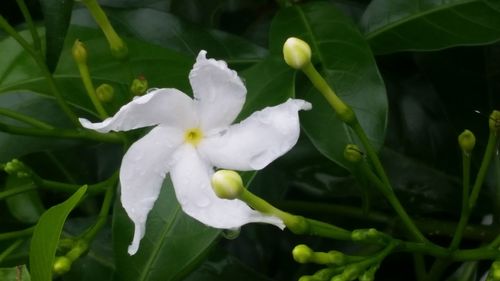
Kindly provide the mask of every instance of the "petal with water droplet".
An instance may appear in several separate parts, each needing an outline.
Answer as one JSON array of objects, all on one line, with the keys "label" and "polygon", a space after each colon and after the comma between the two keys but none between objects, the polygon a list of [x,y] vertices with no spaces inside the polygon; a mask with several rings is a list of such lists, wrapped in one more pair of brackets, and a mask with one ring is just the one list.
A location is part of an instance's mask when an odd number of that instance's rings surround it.
[{"label": "petal with water droplet", "polygon": [[214,228],[227,229],[238,228],[247,223],[258,222],[273,224],[283,229],[285,224],[277,217],[265,215],[253,210],[240,200],[231,200],[221,199],[217,197],[211,187],[210,180],[213,171],[212,167],[201,159],[196,150],[192,145],[183,145],[176,153],[176,162],[171,169],[170,176],[178,199],[184,212],[199,221]]},{"label": "petal with water droplet", "polygon": [[189,75],[190,82],[193,90],[196,105],[200,119],[200,124],[203,131],[209,132],[213,129],[226,127],[233,122],[241,110],[246,98],[246,88],[236,72],[228,68],[225,62],[206,58],[206,51],[200,51],[195,64]]},{"label": "petal with water droplet", "polygon": [[101,132],[118,131],[124,131],[161,124],[168,126],[173,126],[184,129],[196,127],[198,122],[193,100],[187,95],[176,89],[156,89],[145,95],[136,98],[127,104],[121,107],[119,111],[112,117],[98,123],[92,123],[86,119],[80,118],[79,120],[83,127]]},{"label": "petal with water droplet", "polygon": [[[175,128],[158,126],[154,128],[146,135],[131,146],[124,156],[122,162],[120,170],[121,200],[123,207],[135,225],[133,241],[128,250],[131,255],[135,254],[139,246],[140,241],[144,235],[146,219],[149,212],[152,208],[159,194],[165,175],[168,171],[172,161],[173,152],[178,148],[183,141],[183,135],[181,130]],[[160,145],[154,144],[161,140]]]},{"label": "petal with water droplet", "polygon": [[225,134],[214,135],[205,139],[198,147],[201,154],[209,159],[213,165],[223,169],[246,170],[260,170],[292,148],[297,141],[300,131],[298,111],[303,110],[309,110],[311,107],[310,103],[297,99],[289,99],[288,101],[277,106],[269,107],[254,113],[249,117],[238,124],[232,125]]}]

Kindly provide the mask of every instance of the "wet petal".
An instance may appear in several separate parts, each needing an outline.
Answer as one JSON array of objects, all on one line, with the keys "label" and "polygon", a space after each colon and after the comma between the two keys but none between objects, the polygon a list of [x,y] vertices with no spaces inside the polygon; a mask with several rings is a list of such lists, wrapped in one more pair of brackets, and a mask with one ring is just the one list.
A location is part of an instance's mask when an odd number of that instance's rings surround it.
[{"label": "wet petal", "polygon": [[246,93],[246,88],[236,72],[228,68],[225,62],[212,59],[206,59],[206,51],[200,51],[195,64],[189,75],[190,82],[193,89],[194,95],[202,129],[206,131],[227,126],[233,122],[241,110],[245,101]]},{"label": "wet petal", "polygon": [[213,173],[213,168],[200,158],[195,148],[191,145],[187,144],[182,146],[176,153],[176,162],[171,169],[170,174],[175,190],[176,196],[184,212],[199,221],[214,228],[227,229],[238,228],[247,223],[258,222],[273,224],[283,229],[285,224],[277,217],[263,215],[247,206],[244,202],[237,200],[228,200],[218,198],[213,191],[210,184],[210,178]]},{"label": "wet petal", "polygon": [[125,131],[138,128],[162,124],[173,126],[184,129],[196,126],[197,118],[193,101],[190,97],[176,89],[156,89],[145,95],[136,98],[127,104],[121,107],[119,111],[113,116],[99,123],[93,123],[83,118],[79,119],[83,127],[101,132],[118,131]]},{"label": "wet petal", "polygon": [[238,124],[232,125],[228,130],[214,136],[206,138],[199,146],[199,150],[202,155],[208,158],[214,166],[225,169],[242,170],[258,170],[263,168],[271,162],[285,153],[293,147],[297,142],[300,131],[300,127],[298,115],[298,110],[310,110],[311,104],[305,101],[297,99],[290,99],[286,102],[275,107],[268,107],[260,111],[255,112],[249,117]]},{"label": "wet petal", "polygon": [[181,131],[175,128],[158,126],[154,128],[146,135],[131,146],[123,158],[120,170],[121,196],[122,205],[135,226],[133,242],[129,247],[128,252],[132,255],[136,253],[139,246],[140,241],[144,235],[147,216],[154,204],[159,194],[165,176],[169,169],[174,151],[179,147],[183,140],[183,136]]}]

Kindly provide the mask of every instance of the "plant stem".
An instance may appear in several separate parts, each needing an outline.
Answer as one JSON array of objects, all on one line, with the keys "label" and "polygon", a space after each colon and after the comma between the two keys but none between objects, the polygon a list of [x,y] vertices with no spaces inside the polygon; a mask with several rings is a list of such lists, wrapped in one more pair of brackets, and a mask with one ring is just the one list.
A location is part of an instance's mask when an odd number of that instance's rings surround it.
[{"label": "plant stem", "polygon": [[0,108],[0,115],[1,115],[20,121],[30,125],[36,128],[50,130],[50,129],[54,129],[54,127],[44,122],[29,116],[4,108]]},{"label": "plant stem", "polygon": [[16,0],[17,3],[25,19],[31,34],[33,42],[34,49],[37,51],[41,52],[42,50],[42,46],[40,38],[35,25],[28,9],[26,5],[24,0]]},{"label": "plant stem", "polygon": [[469,210],[472,210],[474,207],[478,198],[479,194],[487,173],[489,165],[494,154],[496,149],[496,144],[498,137],[497,133],[493,131],[490,131],[488,141],[484,155],[477,175],[472,190],[469,200],[468,205]]},{"label": "plant stem", "polygon": [[[42,188],[58,191],[67,192],[74,192],[79,189],[82,185],[64,183],[55,181],[47,180],[40,178],[37,174],[32,173],[32,177],[35,184]],[[104,181],[94,184],[88,185],[87,194],[94,194],[101,193],[107,190],[111,184],[115,183],[118,178],[118,172],[115,172],[112,176]]]},{"label": "plant stem", "polygon": [[90,74],[87,63],[77,62],[77,64],[83,84],[90,99],[101,119],[105,119],[109,116],[104,108],[101,103],[96,94],[96,92],[90,76]]},{"label": "plant stem", "polygon": [[5,250],[1,253],[0,254],[0,264],[17,248],[25,241],[22,239],[18,239],[13,243]]},{"label": "plant stem", "polygon": [[31,190],[35,190],[38,188],[36,186],[30,183],[30,184],[23,185],[19,187],[0,192],[0,200],[2,200],[9,197],[26,192],[33,191]]},{"label": "plant stem", "polygon": [[72,130],[55,128],[53,129],[46,129],[32,128],[13,126],[2,123],[0,123],[0,131],[16,135],[32,136],[43,137],[55,138],[76,139],[81,139],[90,140],[109,143],[124,143],[124,138],[120,134],[116,133],[108,133],[104,134],[96,132],[96,131],[80,129]]},{"label": "plant stem", "polygon": [[0,233],[0,241],[13,239],[23,237],[30,236],[33,232],[35,227],[33,226],[34,227],[27,228],[23,230],[16,231],[3,233]]},{"label": "plant stem", "polygon": [[23,39],[15,30],[5,19],[4,17],[0,15],[0,26],[4,31],[15,39],[35,61],[42,73],[45,77],[50,89],[56,100],[59,106],[71,121],[76,127],[81,127],[77,117],[68,105],[66,101],[63,97],[58,87],[43,58],[41,54],[31,47],[28,42]]},{"label": "plant stem", "polygon": [[107,220],[108,216],[112,203],[116,188],[117,177],[114,177],[107,187],[102,206],[98,215],[96,223],[91,227],[83,234],[82,239],[89,244],[95,237],[105,224]]}]

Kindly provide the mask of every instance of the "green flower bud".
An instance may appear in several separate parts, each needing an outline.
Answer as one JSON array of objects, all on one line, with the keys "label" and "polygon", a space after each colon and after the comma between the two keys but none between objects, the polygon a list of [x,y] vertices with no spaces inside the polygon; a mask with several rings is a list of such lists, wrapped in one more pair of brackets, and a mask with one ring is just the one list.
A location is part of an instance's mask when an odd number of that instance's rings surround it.
[{"label": "green flower bud", "polygon": [[336,251],[329,251],[328,254],[329,254],[330,264],[339,265],[343,265],[345,262],[345,256],[342,252]]},{"label": "green flower bud", "polygon": [[359,277],[359,281],[371,281],[375,280],[375,274],[378,269],[379,266],[377,265],[371,267],[367,270],[360,276]]},{"label": "green flower bud", "polygon": [[339,275],[335,275],[337,276],[332,277],[330,281],[348,281],[350,280],[346,279],[346,277],[341,274]]},{"label": "green flower bud", "polygon": [[349,144],[345,147],[344,152],[344,158],[350,162],[352,163],[356,163],[360,161],[362,158],[363,157],[361,152],[358,146],[353,144]]},{"label": "green flower bud", "polygon": [[56,258],[53,264],[53,269],[52,269],[55,274],[61,275],[67,273],[71,268],[72,261],[68,258],[64,256],[60,256],[62,257],[56,257]]},{"label": "green flower bud", "polygon": [[361,229],[353,230],[351,234],[351,239],[354,241],[373,240],[379,238],[380,238],[380,234],[376,229],[372,228],[368,229]]},{"label": "green flower bud", "polygon": [[87,60],[87,51],[85,46],[83,42],[82,42],[78,39],[76,39],[73,45],[72,50],[72,54],[75,61],[79,64],[86,64]]},{"label": "green flower bud", "polygon": [[500,111],[494,110],[491,114],[489,120],[489,125],[490,131],[494,132],[498,132],[500,129]]},{"label": "green flower bud", "polygon": [[114,89],[111,85],[104,83],[97,87],[96,92],[97,97],[101,102],[105,102],[106,103],[112,101],[114,96]]},{"label": "green flower bud", "polygon": [[306,245],[304,244],[300,244],[296,246],[295,246],[293,250],[292,249],[292,254],[295,261],[299,263],[306,263],[310,262],[311,259],[314,254],[313,250]]},{"label": "green flower bud", "polygon": [[295,69],[301,69],[311,62],[311,50],[309,45],[304,41],[300,39],[293,37],[289,37],[286,41],[283,46],[283,53],[285,62],[291,67]]},{"label": "green flower bud", "polygon": [[141,75],[137,78],[133,80],[130,88],[130,92],[134,95],[138,96],[144,94],[148,88],[148,82],[145,77]]},{"label": "green flower bud", "polygon": [[213,174],[211,181],[213,190],[219,198],[228,199],[237,199],[244,190],[244,186],[241,177],[237,172],[229,170],[219,170]]},{"label": "green flower bud", "polygon": [[30,176],[31,172],[25,165],[25,164],[17,159],[13,159],[4,165],[3,168],[5,172],[11,175],[14,175],[20,178],[25,178]]},{"label": "green flower bud", "polygon": [[467,153],[471,153],[475,145],[476,139],[474,135],[471,131],[467,130],[463,130],[465,131],[463,132],[459,135],[458,140],[459,145],[464,152]]},{"label": "green flower bud", "polygon": [[112,56],[118,59],[123,59],[127,58],[128,54],[128,48],[124,41],[119,38],[118,35],[114,41],[110,41],[110,48]]}]

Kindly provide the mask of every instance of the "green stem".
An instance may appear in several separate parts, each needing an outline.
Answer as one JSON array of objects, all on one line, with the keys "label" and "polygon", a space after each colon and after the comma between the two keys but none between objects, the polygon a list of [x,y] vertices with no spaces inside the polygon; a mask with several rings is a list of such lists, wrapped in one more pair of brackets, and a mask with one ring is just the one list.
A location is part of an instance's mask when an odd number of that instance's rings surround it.
[{"label": "green stem", "polygon": [[24,237],[30,236],[33,232],[35,227],[34,226],[29,228],[22,230],[4,233],[0,233],[0,241],[7,240]]},{"label": "green stem", "polygon": [[[74,192],[79,189],[82,185],[64,183],[55,181],[47,180],[40,178],[37,174],[32,174],[33,181],[41,188],[43,188],[57,191],[68,192]],[[112,176],[104,181],[94,184],[88,185],[87,194],[96,194],[101,193],[107,190],[110,185],[117,181],[118,176],[118,172],[115,172]]]},{"label": "green stem", "polygon": [[384,195],[391,205],[407,229],[416,241],[423,242],[429,242],[416,226],[413,221],[406,212],[394,193],[393,190],[382,182],[380,180],[371,170],[365,161],[360,161],[357,166],[362,174],[371,182],[377,187],[380,192]]},{"label": "green stem", "polygon": [[31,34],[33,42],[34,49],[41,52],[42,50],[42,46],[40,38],[35,25],[28,9],[26,5],[24,0],[16,0],[17,3],[25,19]]},{"label": "green stem", "polygon": [[36,128],[43,129],[48,129],[46,130],[54,129],[54,127],[46,123],[34,118],[14,111],[3,108],[0,108],[0,115],[1,115],[20,121],[30,125]]},{"label": "green stem", "polygon": [[87,93],[91,101],[98,113],[101,119],[105,119],[109,116],[104,108],[101,103],[96,94],[96,92],[90,76],[90,73],[88,67],[86,63],[83,63],[77,62],[77,64],[80,74],[83,83]]},{"label": "green stem", "polygon": [[124,143],[124,138],[120,134],[116,133],[107,133],[105,134],[90,130],[79,129],[73,130],[55,128],[50,130],[46,129],[31,128],[14,126],[8,125],[0,122],[0,132],[10,133],[16,135],[32,136],[43,137],[56,138],[75,139],[79,139],[90,140],[109,143]]},{"label": "green stem", "polygon": [[28,184],[18,187],[4,191],[0,192],[0,200],[23,193],[28,192],[34,190],[38,189],[37,188],[36,186],[30,183],[31,184]]},{"label": "green stem", "polygon": [[421,254],[413,254],[414,267],[416,278],[417,281],[424,281],[426,273],[425,262],[424,256]]},{"label": "green stem", "polygon": [[111,208],[116,188],[115,187],[117,181],[117,177],[114,177],[114,180],[111,182],[109,182],[100,211],[97,218],[97,222],[90,228],[87,231],[82,237],[83,240],[89,244],[95,237],[105,224],[107,220],[109,212]]},{"label": "green stem", "polygon": [[42,73],[45,77],[50,89],[56,100],[59,106],[71,121],[76,127],[81,127],[77,117],[68,105],[66,101],[63,97],[57,85],[42,56],[25,41],[5,19],[4,17],[0,15],[0,26],[4,31],[15,39],[35,61]]},{"label": "green stem", "polygon": [[16,249],[23,244],[24,240],[22,239],[18,239],[13,243],[5,250],[1,253],[0,254],[0,264]]},{"label": "green stem", "polygon": [[495,131],[490,131],[488,141],[484,155],[474,184],[472,190],[468,203],[468,207],[471,211],[475,205],[485,178],[492,158],[495,152],[496,148],[496,144],[498,137]]}]

